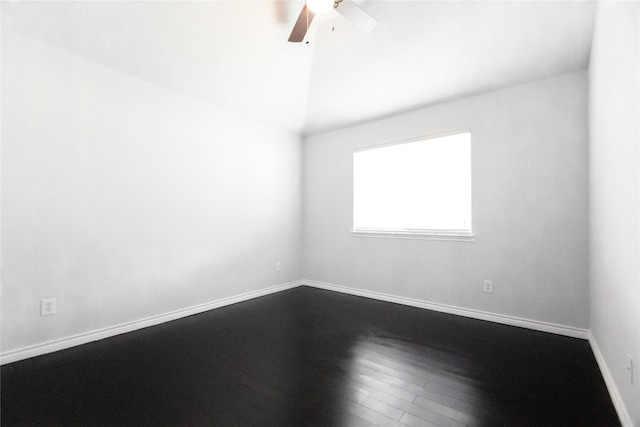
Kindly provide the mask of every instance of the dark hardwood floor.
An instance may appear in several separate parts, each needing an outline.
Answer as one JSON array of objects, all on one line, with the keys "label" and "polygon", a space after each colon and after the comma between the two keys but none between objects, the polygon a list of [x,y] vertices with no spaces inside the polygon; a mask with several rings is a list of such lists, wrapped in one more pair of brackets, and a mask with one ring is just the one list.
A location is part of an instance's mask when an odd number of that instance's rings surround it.
[{"label": "dark hardwood floor", "polygon": [[304,287],[301,287],[89,344],[3,366],[1,373],[1,421],[3,426],[363,426],[375,425],[446,426],[612,426],[620,424],[587,341],[564,337]]}]

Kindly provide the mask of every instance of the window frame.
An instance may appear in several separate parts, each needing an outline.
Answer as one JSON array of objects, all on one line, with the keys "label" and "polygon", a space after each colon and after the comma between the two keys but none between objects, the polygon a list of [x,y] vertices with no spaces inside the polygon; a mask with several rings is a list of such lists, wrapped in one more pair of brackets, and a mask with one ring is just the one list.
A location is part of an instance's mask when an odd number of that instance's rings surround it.
[{"label": "window frame", "polygon": [[[352,158],[352,226],[350,233],[352,237],[384,238],[417,239],[469,242],[475,241],[473,214],[473,172],[472,155],[471,132],[470,128],[456,130],[426,135],[403,140],[388,142],[380,144],[357,147],[353,149]],[[469,189],[471,201],[469,216],[470,225],[468,230],[414,229],[391,229],[356,227],[355,224],[355,169],[354,165],[356,153],[360,152],[403,144],[407,144],[434,139],[457,135],[469,133],[469,174],[470,178]]]}]

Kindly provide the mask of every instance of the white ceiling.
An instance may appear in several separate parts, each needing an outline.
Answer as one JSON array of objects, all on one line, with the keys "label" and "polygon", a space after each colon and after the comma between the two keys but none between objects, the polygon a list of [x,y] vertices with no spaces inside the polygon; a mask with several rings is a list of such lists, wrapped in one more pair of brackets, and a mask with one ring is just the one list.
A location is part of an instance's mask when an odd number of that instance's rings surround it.
[{"label": "white ceiling", "polygon": [[250,1],[224,1],[110,1],[2,2],[3,37],[13,32],[33,37],[91,60],[230,110],[303,134],[308,134],[367,121],[435,103],[564,73],[587,68],[594,22],[595,3],[582,1],[358,1],[379,23],[378,28],[364,35],[334,11],[315,18],[309,36],[309,43],[289,44],[287,39],[303,0],[282,2],[276,0]]}]

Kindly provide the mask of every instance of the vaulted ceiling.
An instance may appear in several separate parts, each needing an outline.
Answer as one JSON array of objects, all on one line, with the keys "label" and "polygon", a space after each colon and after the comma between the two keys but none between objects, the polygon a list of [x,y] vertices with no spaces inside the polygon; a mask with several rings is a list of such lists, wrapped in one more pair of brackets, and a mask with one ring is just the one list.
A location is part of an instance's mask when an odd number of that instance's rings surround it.
[{"label": "vaulted ceiling", "polygon": [[315,18],[308,34],[307,43],[288,43],[287,39],[303,3],[297,1],[98,1],[2,2],[3,32],[11,31],[28,36],[137,77],[239,113],[304,135],[364,122],[444,101],[587,68],[594,22],[595,1],[355,1],[378,21],[378,26],[369,34],[361,33],[335,10]]}]

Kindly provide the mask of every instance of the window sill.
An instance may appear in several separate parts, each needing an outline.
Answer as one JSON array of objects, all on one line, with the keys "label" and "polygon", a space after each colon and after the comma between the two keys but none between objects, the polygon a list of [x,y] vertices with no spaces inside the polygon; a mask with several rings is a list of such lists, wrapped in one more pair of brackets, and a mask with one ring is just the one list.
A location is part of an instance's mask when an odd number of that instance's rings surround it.
[{"label": "window sill", "polygon": [[429,240],[444,241],[469,242],[475,241],[475,235],[471,234],[442,233],[424,232],[396,231],[360,230],[351,230],[350,234],[353,237],[378,238],[407,239]]}]

